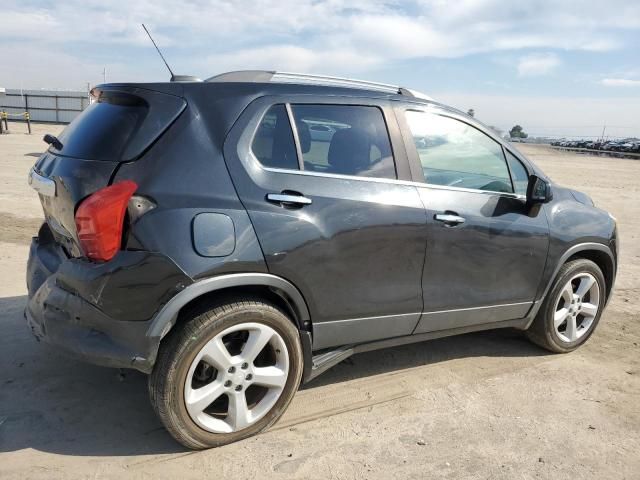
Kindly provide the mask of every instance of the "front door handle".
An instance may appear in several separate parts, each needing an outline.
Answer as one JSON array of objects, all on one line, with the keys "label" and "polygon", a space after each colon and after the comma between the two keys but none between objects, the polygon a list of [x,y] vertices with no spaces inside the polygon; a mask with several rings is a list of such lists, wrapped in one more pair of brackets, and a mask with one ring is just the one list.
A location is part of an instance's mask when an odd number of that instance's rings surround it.
[{"label": "front door handle", "polygon": [[453,226],[465,223],[465,218],[464,218],[452,213],[445,213],[443,214],[435,214],[433,218],[437,221],[445,223],[444,225]]},{"label": "front door handle", "polygon": [[269,193],[266,197],[267,201],[274,203],[280,204],[284,206],[302,206],[309,205],[313,202],[311,199],[306,197],[301,194],[281,193]]}]

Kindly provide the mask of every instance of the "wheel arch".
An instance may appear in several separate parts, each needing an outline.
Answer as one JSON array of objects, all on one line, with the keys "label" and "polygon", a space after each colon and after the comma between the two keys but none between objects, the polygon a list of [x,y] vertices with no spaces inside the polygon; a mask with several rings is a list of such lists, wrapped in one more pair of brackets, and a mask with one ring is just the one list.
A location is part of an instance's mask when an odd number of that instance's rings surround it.
[{"label": "wheel arch", "polygon": [[206,300],[218,295],[249,294],[257,295],[271,301],[288,313],[299,330],[309,330],[311,326],[309,311],[305,300],[297,288],[288,281],[275,275],[259,273],[238,273],[218,276],[198,281],[190,285],[167,302],[153,320],[147,331],[147,337],[157,339],[158,343],[173,327],[177,322],[181,312],[198,302]]},{"label": "wheel arch", "polygon": [[602,270],[605,280],[606,300],[608,301],[614,286],[617,266],[613,252],[607,245],[599,243],[580,243],[569,248],[561,257],[545,289],[540,302],[544,300],[549,290],[562,266],[568,262],[577,259],[587,259],[593,261]]},{"label": "wheel arch", "polygon": [[615,266],[611,257],[601,250],[582,250],[577,252],[567,259],[565,263],[578,259],[585,259],[593,261],[601,270],[605,278],[605,284],[606,300],[607,302],[612,291],[615,275]]}]

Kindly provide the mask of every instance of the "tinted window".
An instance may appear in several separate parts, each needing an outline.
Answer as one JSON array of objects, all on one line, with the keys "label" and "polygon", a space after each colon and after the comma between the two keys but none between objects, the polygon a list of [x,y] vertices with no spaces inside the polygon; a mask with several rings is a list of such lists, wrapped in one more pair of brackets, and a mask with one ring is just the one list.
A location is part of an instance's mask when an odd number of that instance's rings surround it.
[{"label": "tinted window", "polygon": [[58,138],[64,146],[59,152],[61,155],[91,160],[107,160],[116,161],[121,160],[125,149],[146,118],[149,110],[147,103],[135,96],[123,94],[100,98],[99,102],[93,103],[66,128]]},{"label": "tinted window", "polygon": [[407,111],[406,116],[418,152],[426,183],[499,192],[513,192],[507,165],[500,145],[488,136],[466,123],[445,116],[414,111]]},{"label": "tinted window", "polygon": [[52,146],[48,149],[59,155],[89,160],[112,161],[117,162],[134,160],[156,141],[185,108],[186,103],[183,98],[152,91],[132,88],[133,93],[120,90],[104,90],[100,92],[98,101],[92,104],[70,123],[59,136],[63,148],[59,151]]},{"label": "tinted window", "polygon": [[396,178],[395,166],[388,134],[381,110],[376,107],[340,105],[291,105],[297,129],[304,162],[304,169],[310,171],[339,174],[383,178]]},{"label": "tinted window", "polygon": [[298,160],[293,135],[285,106],[282,103],[271,107],[263,117],[257,130],[252,145],[252,150],[254,154],[263,165],[267,167],[289,169],[298,169]]},{"label": "tinted window", "polygon": [[515,192],[520,195],[526,195],[527,191],[528,181],[528,173],[524,165],[512,154],[507,150],[506,151],[507,159],[511,173],[514,186]]}]

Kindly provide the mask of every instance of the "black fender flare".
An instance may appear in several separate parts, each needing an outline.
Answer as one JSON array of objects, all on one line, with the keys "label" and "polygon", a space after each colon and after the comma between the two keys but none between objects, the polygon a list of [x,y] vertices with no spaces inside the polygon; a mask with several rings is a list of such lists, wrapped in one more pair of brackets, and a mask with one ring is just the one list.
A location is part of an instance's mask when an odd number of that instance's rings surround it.
[{"label": "black fender flare", "polygon": [[216,291],[232,287],[251,286],[264,286],[272,288],[284,296],[294,310],[299,323],[299,327],[310,320],[310,314],[306,303],[300,291],[291,283],[285,279],[271,274],[259,273],[234,273],[209,278],[198,281],[188,286],[168,301],[155,316],[148,327],[146,334],[148,338],[157,339],[158,345],[160,341],[171,329],[175,325],[180,310],[191,301],[203,295]]},{"label": "black fender flare", "polygon": [[613,280],[609,290],[609,294],[607,301],[612,297],[615,282],[617,267],[616,259],[610,247],[606,244],[590,242],[576,244],[572,246],[564,252],[558,261],[552,274],[539,299],[535,302],[527,316],[528,321],[524,329],[528,328],[535,318],[539,309],[544,301],[558,273],[567,260],[576,254],[585,251],[599,251],[607,254],[611,263],[613,274]]}]

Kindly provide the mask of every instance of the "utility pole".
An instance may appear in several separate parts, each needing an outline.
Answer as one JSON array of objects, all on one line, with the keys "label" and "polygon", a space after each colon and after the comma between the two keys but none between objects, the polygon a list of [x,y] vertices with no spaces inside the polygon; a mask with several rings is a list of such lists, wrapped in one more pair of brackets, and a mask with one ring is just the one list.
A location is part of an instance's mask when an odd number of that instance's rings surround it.
[{"label": "utility pole", "polygon": [[103,83],[106,83],[106,67],[107,66],[103,67]]}]

